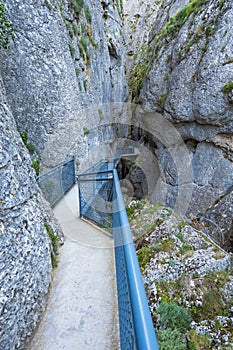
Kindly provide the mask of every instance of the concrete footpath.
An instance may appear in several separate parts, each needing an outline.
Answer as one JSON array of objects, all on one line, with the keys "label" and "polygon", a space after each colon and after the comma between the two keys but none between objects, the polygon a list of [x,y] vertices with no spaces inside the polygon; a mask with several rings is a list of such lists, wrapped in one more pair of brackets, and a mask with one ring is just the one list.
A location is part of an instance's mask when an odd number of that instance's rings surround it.
[{"label": "concrete footpath", "polygon": [[91,225],[78,219],[78,197],[77,188],[75,186],[55,208],[54,212],[63,229],[65,236],[65,244],[60,250],[58,266],[55,270],[46,311],[29,348],[31,350],[114,350],[119,349],[119,338],[115,273],[113,242],[110,237]]}]

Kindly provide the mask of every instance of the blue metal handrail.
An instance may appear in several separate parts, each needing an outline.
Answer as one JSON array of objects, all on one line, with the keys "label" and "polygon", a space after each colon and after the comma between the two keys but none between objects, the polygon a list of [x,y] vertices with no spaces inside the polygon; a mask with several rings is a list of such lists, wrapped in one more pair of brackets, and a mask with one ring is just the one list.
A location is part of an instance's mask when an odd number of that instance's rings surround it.
[{"label": "blue metal handrail", "polygon": [[[145,350],[159,350],[152,321],[145,292],[144,285],[141,274],[135,248],[133,241],[129,223],[120,186],[117,170],[115,168],[113,171],[114,184],[113,207],[113,233],[115,245],[115,249],[118,249],[119,243],[122,244],[126,262],[126,267],[132,310],[136,341],[136,349]],[[124,339],[121,339],[121,343],[124,343]],[[118,268],[117,261],[116,262],[116,268]],[[125,347],[121,348],[125,350]]]},{"label": "blue metal handrail", "polygon": [[[112,162],[101,161],[89,169],[89,171],[79,175],[80,209],[80,216],[102,225],[105,219],[107,227],[109,224],[109,215],[112,219],[112,229],[114,241],[117,282],[118,302],[120,333],[121,350],[159,350],[158,345],[148,305],[145,291],[131,232],[122,194],[119,180],[116,168],[117,160]],[[75,183],[75,159],[73,158],[40,175],[37,180],[47,200],[54,206]],[[111,202],[111,212],[106,212],[103,208],[95,209],[92,206],[98,196],[109,206]],[[83,195],[82,191],[87,191],[86,196]],[[83,183],[83,190],[80,189]]]},{"label": "blue metal handrail", "polygon": [[[134,245],[129,223],[120,186],[120,184],[116,168],[117,161],[114,161],[114,167],[112,171],[113,178],[112,185],[112,196],[110,196],[112,203],[112,229],[114,241],[117,282],[120,334],[121,350],[157,350],[159,349],[149,309],[143,282]],[[107,164],[105,162],[105,170],[95,171],[96,165],[90,168],[79,176],[80,206],[80,216],[95,222],[98,225],[103,225],[101,215],[106,215],[103,207],[96,208],[94,204],[96,197],[100,196],[105,190],[109,172]],[[87,196],[86,191],[88,192],[88,200],[86,200]],[[90,185],[93,181],[93,187]],[[85,176],[87,180],[85,183]]]}]

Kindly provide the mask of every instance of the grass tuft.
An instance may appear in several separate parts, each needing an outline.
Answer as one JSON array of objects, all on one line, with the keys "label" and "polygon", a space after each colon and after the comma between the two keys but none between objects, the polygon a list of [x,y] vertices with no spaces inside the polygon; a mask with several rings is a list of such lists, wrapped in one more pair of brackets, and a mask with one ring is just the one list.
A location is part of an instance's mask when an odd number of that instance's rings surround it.
[{"label": "grass tuft", "polygon": [[233,81],[228,81],[224,86],[222,89],[223,93],[226,94],[232,92],[233,88]]},{"label": "grass tuft", "polygon": [[58,236],[54,234],[54,230],[52,228],[49,224],[45,222],[44,225],[45,228],[51,241],[52,246],[51,255],[51,260],[53,268],[57,267],[58,263],[57,255],[58,245],[59,238]]}]

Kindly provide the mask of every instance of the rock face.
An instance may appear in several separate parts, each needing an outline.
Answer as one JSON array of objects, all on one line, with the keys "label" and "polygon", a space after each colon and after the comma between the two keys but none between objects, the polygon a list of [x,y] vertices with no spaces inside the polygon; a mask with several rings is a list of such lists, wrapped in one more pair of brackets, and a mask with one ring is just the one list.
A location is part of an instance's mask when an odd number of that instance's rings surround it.
[{"label": "rock face", "polygon": [[[41,154],[45,144],[60,122],[64,122],[82,108],[107,102],[115,102],[124,101],[127,97],[127,85],[124,74],[125,59],[124,58],[122,28],[119,5],[119,1],[102,2],[93,0],[78,3],[77,1],[65,0],[61,2],[42,0],[35,1],[29,0],[23,2],[19,0],[13,1],[4,0],[8,17],[14,28],[15,39],[8,50],[1,53],[1,66],[0,70],[3,78],[8,100],[11,106],[14,117],[20,130],[28,128],[29,140],[33,142],[38,153]],[[80,144],[84,143],[84,131],[87,126],[87,122],[84,117],[80,117],[79,124]]]},{"label": "rock face", "polygon": [[160,5],[160,1],[148,0],[134,0],[136,1],[125,0],[123,2],[124,14],[123,12],[124,24],[124,29],[125,47],[127,58],[127,76],[129,75],[131,66],[133,62],[137,61],[140,56],[141,50],[146,47],[146,44],[149,38],[149,34],[153,26],[155,17]]},{"label": "rock face", "polygon": [[7,350],[24,348],[25,340],[31,335],[37,324],[41,313],[45,310],[46,297],[51,279],[52,268],[51,263],[51,243],[44,225],[46,223],[55,229],[54,234],[58,233],[56,221],[40,193],[35,180],[35,174],[31,166],[31,161],[29,153],[25,148],[17,131],[15,122],[6,102],[3,85],[1,80],[0,93],[0,126],[1,130],[0,143],[1,154],[0,171],[0,273],[0,348]]},{"label": "rock face", "polygon": [[[193,190],[192,200],[187,212],[202,215],[208,208],[208,216],[215,217],[221,217],[221,202],[225,201],[224,196],[229,194],[232,189],[233,179],[233,166],[232,162],[233,148],[232,132],[233,128],[232,85],[233,75],[232,66],[233,62],[232,51],[233,42],[232,27],[233,10],[230,1],[205,1],[201,2],[193,1],[161,1],[149,38],[148,47],[142,52],[141,61],[134,66],[131,72],[131,87],[135,95],[140,90],[139,100],[148,109],[162,113],[165,118],[170,121],[173,127],[179,132],[187,146],[192,160],[193,176],[191,183]],[[174,200],[177,177],[171,178],[176,172],[173,162],[168,160],[166,152],[162,151],[158,155],[164,174],[162,181],[165,185],[166,191],[170,192],[165,202],[171,205]],[[221,220],[221,228],[224,233],[224,241],[227,242],[232,232],[232,201],[229,209],[225,208],[224,213],[230,222]]]},{"label": "rock face", "polygon": [[[178,349],[199,348],[199,344],[205,348],[218,350],[233,346],[232,317],[232,266],[232,253],[227,253],[214,244],[203,232],[196,230],[186,222],[173,214],[170,208],[149,205],[147,201],[132,201],[128,208],[130,215],[130,222],[136,245],[138,257],[144,280],[146,289],[160,348]],[[167,321],[170,317],[168,310],[163,313],[161,309],[165,305],[177,308],[174,313],[181,322],[183,317],[178,315],[180,307],[185,308],[190,316],[183,335],[176,334],[174,342],[166,343],[168,337],[161,337],[161,332],[171,327],[173,318],[170,318],[171,322]],[[202,334],[208,338],[203,346]],[[166,327],[162,321],[162,315],[165,315]],[[176,343],[180,336],[181,340],[179,347]],[[180,329],[177,323],[174,328]],[[194,340],[194,332],[197,340]]]},{"label": "rock face", "polygon": [[[27,340],[32,334],[45,307],[52,272],[51,259],[52,246],[47,231],[51,227],[54,234],[61,235],[60,229],[48,205],[44,200],[35,181],[35,174],[31,166],[30,155],[24,146],[17,129],[22,132],[28,129],[28,142],[34,145],[37,153],[41,155],[52,134],[56,134],[60,126],[67,133],[67,124],[71,123],[74,115],[83,108],[108,102],[124,101],[127,97],[127,85],[124,73],[125,67],[123,44],[120,1],[105,2],[95,1],[65,1],[61,2],[46,0],[4,1],[8,18],[14,27],[14,40],[10,39],[9,49],[0,51],[0,72],[2,78],[0,92],[1,153],[0,178],[1,187],[0,198],[0,271],[1,275],[0,284],[0,348],[6,350],[23,349]],[[78,113],[78,123],[75,115],[75,136],[78,140],[73,146],[73,153],[77,152],[79,156],[86,151],[88,128],[97,127],[102,111],[95,109],[95,120],[83,113]],[[44,160],[51,167],[58,159],[51,159],[45,155]],[[56,156],[57,143],[52,151]]]},{"label": "rock face", "polygon": [[[45,305],[46,295],[51,277],[50,242],[44,225],[45,221],[58,232],[57,224],[37,187],[29,156],[17,132],[28,129],[29,142],[33,144],[47,166],[54,166],[58,160],[57,155],[76,155],[79,161],[89,148],[96,154],[95,146],[102,143],[97,159],[116,151],[118,146],[114,139],[132,138],[136,144],[147,145],[152,157],[144,167],[150,174],[151,185],[158,181],[160,189],[159,198],[145,185],[143,190],[137,180],[144,181],[143,175],[137,168],[129,173],[129,181],[137,184],[138,196],[147,191],[152,201],[161,201],[173,207],[181,187],[187,188],[186,194],[193,197],[186,211],[203,217],[201,224],[227,249],[231,250],[233,226],[232,220],[233,150],[232,130],[233,126],[232,95],[233,88],[232,53],[233,40],[232,29],[233,10],[230,1],[217,0],[209,1],[181,0],[151,0],[125,1],[123,9],[121,0],[98,1],[52,0],[4,0],[8,17],[14,28],[14,37],[8,49],[0,51],[1,99],[1,195],[0,199],[1,219],[0,235],[1,255],[1,286],[0,347],[6,350],[23,348],[25,339],[30,336]],[[127,117],[121,106],[114,111],[112,106],[103,108],[104,103],[123,102],[128,100],[127,78],[133,61],[129,80],[132,94],[145,108],[154,112],[154,118],[137,120],[133,125],[151,131],[159,128],[158,111],[171,124],[168,128],[169,147],[163,141],[167,136],[160,132],[161,139],[151,138],[140,130],[134,139],[135,131],[121,124],[130,124],[131,113]],[[172,138],[173,129],[181,136],[189,158],[182,170],[174,160],[174,155],[181,156],[179,146]],[[192,178],[187,180],[188,165],[192,170]],[[112,144],[108,147],[104,143],[106,139]],[[179,201],[186,200],[184,192]],[[153,172],[151,164],[156,157]],[[130,189],[126,182],[127,196]],[[62,141],[68,139],[68,146]]]}]

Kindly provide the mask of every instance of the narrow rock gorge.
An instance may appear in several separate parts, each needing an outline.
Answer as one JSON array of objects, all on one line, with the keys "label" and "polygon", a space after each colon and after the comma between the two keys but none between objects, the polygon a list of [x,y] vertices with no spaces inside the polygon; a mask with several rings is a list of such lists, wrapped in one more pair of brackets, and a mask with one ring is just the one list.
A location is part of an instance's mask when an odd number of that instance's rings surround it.
[{"label": "narrow rock gorge", "polygon": [[[233,62],[233,45],[231,21],[233,16],[232,1],[160,1],[148,36],[148,41],[143,43],[140,50],[136,49],[129,82],[132,89],[134,98],[146,108],[162,113],[165,119],[169,120],[181,136],[190,153],[193,171],[192,188],[192,198],[189,211],[200,217],[210,234],[228,249],[232,249],[232,187],[233,174],[232,155],[233,137],[232,139],[233,117],[232,98]],[[172,205],[178,183],[178,176],[175,168],[163,147],[158,147],[157,153],[163,172],[162,181],[166,190],[172,194],[166,199],[168,205]],[[133,14],[130,24],[137,36],[137,24],[142,16],[138,12]],[[146,14],[150,18],[150,9]],[[151,119],[150,125],[154,123]]]},{"label": "narrow rock gorge", "polygon": [[[37,185],[30,157],[39,162],[41,157],[43,169],[50,168],[71,155],[75,156],[80,168],[90,152],[101,158],[117,155],[126,147],[138,152],[138,160],[128,160],[129,169],[122,179],[131,196],[147,196],[152,203],[159,202],[174,208],[180,191],[183,202],[188,201],[184,214],[188,220],[194,217],[208,234],[227,250],[232,252],[233,228],[233,107],[233,31],[232,27],[233,11],[231,0],[106,0],[13,0],[0,0],[0,19],[3,30],[0,31],[0,94],[1,116],[0,213],[1,217],[0,242],[1,247],[0,316],[0,347],[5,350],[22,349],[34,330],[44,309],[52,273],[51,258],[52,247],[47,230],[52,227],[53,234],[62,238],[62,234],[49,206],[44,200]],[[147,150],[147,155],[143,156],[143,150]]]}]

